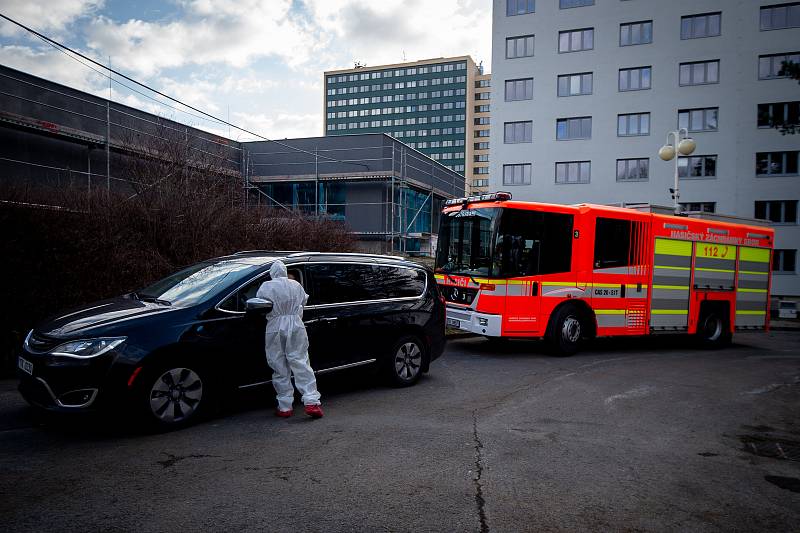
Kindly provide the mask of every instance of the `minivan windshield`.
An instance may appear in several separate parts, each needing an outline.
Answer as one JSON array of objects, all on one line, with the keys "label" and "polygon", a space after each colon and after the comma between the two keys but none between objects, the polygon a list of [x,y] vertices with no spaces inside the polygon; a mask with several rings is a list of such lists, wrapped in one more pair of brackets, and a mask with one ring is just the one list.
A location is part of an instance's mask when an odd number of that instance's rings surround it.
[{"label": "minivan windshield", "polygon": [[188,306],[199,302],[246,278],[264,265],[264,258],[237,258],[205,261],[191,266],[167,277],[133,294],[138,299],[179,306]]}]

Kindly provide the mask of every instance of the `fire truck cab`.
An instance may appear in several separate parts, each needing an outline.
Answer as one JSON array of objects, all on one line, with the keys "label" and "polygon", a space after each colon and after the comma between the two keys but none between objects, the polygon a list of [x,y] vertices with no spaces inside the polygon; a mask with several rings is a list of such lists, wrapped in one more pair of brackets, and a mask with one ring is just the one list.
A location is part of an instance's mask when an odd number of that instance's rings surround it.
[{"label": "fire truck cab", "polygon": [[724,346],[736,329],[767,329],[770,271],[774,232],[760,221],[696,213],[673,215],[670,209],[647,205],[620,207],[587,204],[563,205],[513,201],[510,193],[501,192],[447,201],[442,213],[435,269],[436,280],[446,299],[448,326],[490,337],[522,337],[545,338],[558,355],[574,354],[584,340],[600,336],[694,333],[707,346]]}]

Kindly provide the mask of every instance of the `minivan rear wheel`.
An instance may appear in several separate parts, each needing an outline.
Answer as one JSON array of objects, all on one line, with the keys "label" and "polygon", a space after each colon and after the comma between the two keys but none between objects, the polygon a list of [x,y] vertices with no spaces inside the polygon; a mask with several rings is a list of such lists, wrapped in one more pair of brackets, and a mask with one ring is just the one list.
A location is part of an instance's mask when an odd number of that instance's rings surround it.
[{"label": "minivan rear wheel", "polygon": [[395,342],[389,354],[384,363],[384,373],[389,382],[393,385],[399,387],[409,386],[415,384],[420,378],[422,374],[422,368],[426,355],[426,350],[425,346],[419,338],[412,335],[402,337]]}]

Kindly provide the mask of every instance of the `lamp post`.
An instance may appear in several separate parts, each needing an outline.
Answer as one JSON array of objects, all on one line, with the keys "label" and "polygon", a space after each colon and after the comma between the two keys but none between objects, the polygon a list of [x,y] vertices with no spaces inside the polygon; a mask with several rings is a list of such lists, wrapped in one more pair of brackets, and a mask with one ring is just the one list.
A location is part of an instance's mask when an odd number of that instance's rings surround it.
[{"label": "lamp post", "polygon": [[665,161],[675,160],[674,179],[674,188],[670,189],[674,202],[674,208],[675,214],[680,214],[679,191],[679,155],[687,156],[694,152],[697,143],[690,137],[686,128],[679,128],[678,130],[668,132],[665,145],[660,148],[658,152],[659,157]]}]

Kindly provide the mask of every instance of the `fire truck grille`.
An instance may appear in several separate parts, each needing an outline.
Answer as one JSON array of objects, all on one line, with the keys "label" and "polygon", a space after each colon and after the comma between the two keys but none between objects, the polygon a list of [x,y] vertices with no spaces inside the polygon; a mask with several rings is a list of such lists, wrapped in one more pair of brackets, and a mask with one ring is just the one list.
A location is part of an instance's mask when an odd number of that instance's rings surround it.
[{"label": "fire truck grille", "polygon": [[455,303],[465,305],[470,305],[474,300],[479,290],[473,288],[469,288],[452,286],[440,286],[440,290],[443,294],[446,300]]}]

